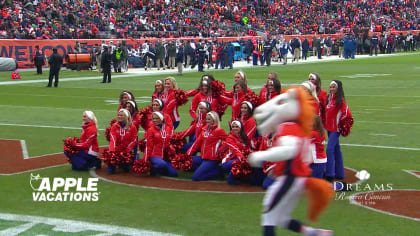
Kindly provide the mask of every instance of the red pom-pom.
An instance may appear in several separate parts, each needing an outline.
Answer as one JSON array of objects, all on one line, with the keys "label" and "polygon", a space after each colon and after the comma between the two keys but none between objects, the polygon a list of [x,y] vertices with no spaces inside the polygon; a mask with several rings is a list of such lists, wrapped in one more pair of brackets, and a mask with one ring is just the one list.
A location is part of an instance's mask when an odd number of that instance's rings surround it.
[{"label": "red pom-pom", "polygon": [[252,172],[252,168],[251,168],[245,158],[241,160],[239,158],[232,163],[231,173],[237,178],[242,178],[250,176]]},{"label": "red pom-pom", "polygon": [[115,119],[113,119],[109,122],[110,126],[105,129],[105,136],[108,142],[110,141],[110,139],[111,133],[110,135],[112,125],[118,121]]},{"label": "red pom-pom", "polygon": [[[74,155],[78,153],[80,151],[76,148],[75,144],[80,142],[79,138],[77,137],[68,137],[62,141],[64,142],[63,147],[64,151],[70,155]],[[71,163],[71,162],[69,159],[68,161]]]},{"label": "red pom-pom", "polygon": [[259,97],[253,92],[247,92],[245,96],[244,101],[246,101],[250,102],[253,106],[254,110],[258,105],[259,101]]},{"label": "red pom-pom", "polygon": [[188,98],[185,91],[178,89],[179,90],[175,90],[174,93],[176,100],[178,106],[181,106],[187,103],[188,102]]},{"label": "red pom-pom", "polygon": [[144,152],[146,148],[146,139],[144,138],[140,140],[139,139],[138,145],[138,149],[139,147],[140,152],[144,153]]},{"label": "red pom-pom", "polygon": [[134,157],[134,155],[132,152],[116,151],[109,151],[109,149],[107,148],[103,150],[101,157],[105,164],[114,166],[120,164],[126,164],[131,163]]},{"label": "red pom-pom", "polygon": [[354,121],[352,117],[346,117],[339,122],[338,129],[341,135],[345,137],[349,135],[353,125]]},{"label": "red pom-pom", "polygon": [[142,175],[145,174],[149,173],[151,169],[152,164],[148,161],[143,160],[145,159],[138,159],[136,160],[135,160],[132,166],[132,168],[134,172]]},{"label": "red pom-pom", "polygon": [[225,84],[222,82],[217,80],[213,80],[211,83],[211,89],[212,93],[216,95],[217,96],[223,95],[225,93],[226,87],[225,89]]},{"label": "red pom-pom", "polygon": [[144,128],[144,130],[147,125],[148,117],[148,113],[149,115],[152,111],[152,109],[150,105],[146,107],[141,109],[142,110],[138,111],[139,117],[139,122],[140,126]]},{"label": "red pom-pom", "polygon": [[172,166],[177,169],[187,171],[191,169],[193,160],[192,161],[192,156],[186,154],[180,153],[174,156],[171,161]]},{"label": "red pom-pom", "polygon": [[263,163],[262,169],[264,174],[267,175],[268,175],[270,171],[271,171],[275,164],[275,162],[269,162],[267,161]]}]

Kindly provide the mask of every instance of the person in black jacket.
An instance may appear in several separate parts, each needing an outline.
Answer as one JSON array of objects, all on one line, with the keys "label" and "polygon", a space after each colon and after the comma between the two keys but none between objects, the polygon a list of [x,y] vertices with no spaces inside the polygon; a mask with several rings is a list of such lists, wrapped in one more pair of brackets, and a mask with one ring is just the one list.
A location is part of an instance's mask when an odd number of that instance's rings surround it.
[{"label": "person in black jacket", "polygon": [[45,63],[45,57],[42,51],[43,50],[40,50],[38,45],[36,45],[35,48],[35,55],[32,61],[33,61],[35,66],[36,66],[37,70],[37,74],[41,75],[42,73],[42,67]]},{"label": "person in black jacket", "polygon": [[180,43],[177,50],[176,58],[176,62],[178,70],[178,75],[182,75],[183,71],[184,52],[184,48],[183,43]]},{"label": "person in black jacket", "polygon": [[111,83],[111,68],[112,56],[109,51],[108,47],[104,47],[104,52],[102,53],[101,60],[101,67],[103,70],[103,79],[102,83],[106,83],[107,78],[108,79],[108,83]]},{"label": "person in black jacket", "polygon": [[309,42],[307,38],[306,37],[302,43],[302,59],[307,60],[307,56],[309,51],[309,46],[310,48]]},{"label": "person in black jacket", "polygon": [[51,87],[52,86],[52,82],[54,76],[55,78],[54,83],[54,87],[58,87],[59,77],[59,72],[61,68],[61,66],[63,62],[63,57],[58,54],[57,52],[57,48],[53,48],[53,52],[50,57],[49,56],[48,62],[50,66],[49,78],[49,82],[47,86],[47,87]]}]

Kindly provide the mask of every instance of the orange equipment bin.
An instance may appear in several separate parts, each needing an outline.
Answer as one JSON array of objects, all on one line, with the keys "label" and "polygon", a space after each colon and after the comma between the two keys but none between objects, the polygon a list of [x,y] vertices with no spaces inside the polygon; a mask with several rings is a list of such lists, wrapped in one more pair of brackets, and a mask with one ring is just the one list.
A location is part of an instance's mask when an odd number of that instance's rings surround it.
[{"label": "orange equipment bin", "polygon": [[68,54],[66,57],[66,61],[68,64],[79,63],[91,63],[91,54]]}]

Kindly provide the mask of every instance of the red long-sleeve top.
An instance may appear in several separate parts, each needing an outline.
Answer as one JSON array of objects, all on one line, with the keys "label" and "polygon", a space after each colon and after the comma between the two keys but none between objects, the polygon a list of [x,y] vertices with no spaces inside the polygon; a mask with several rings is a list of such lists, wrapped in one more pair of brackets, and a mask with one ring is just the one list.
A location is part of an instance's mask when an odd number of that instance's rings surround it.
[{"label": "red long-sleeve top", "polygon": [[89,154],[94,156],[98,156],[99,152],[99,150],[97,138],[97,130],[96,125],[93,121],[83,125],[82,128],[82,132],[80,138],[80,142],[75,145],[78,149],[82,150]]},{"label": "red long-sleeve top", "polygon": [[144,157],[146,161],[151,157],[158,157],[163,159],[165,147],[169,147],[169,142],[174,132],[173,127],[170,127],[163,123],[162,127],[158,127],[154,125],[148,129],[145,135],[146,141],[146,148]]},{"label": "red long-sleeve top", "polygon": [[195,152],[201,147],[201,158],[205,160],[216,160],[216,154],[221,142],[227,138],[227,134],[225,132],[222,128],[219,128],[215,125],[214,125],[210,127],[206,126],[202,129],[202,131],[194,143],[187,152],[188,156]]},{"label": "red long-sleeve top", "polygon": [[136,128],[132,123],[128,129],[123,128],[119,122],[116,123],[111,126],[111,136],[110,140],[109,149],[111,151],[117,151],[115,150],[129,152],[133,150],[133,149],[137,143],[137,130]]},{"label": "red long-sleeve top", "polygon": [[341,107],[337,107],[335,103],[335,95],[333,95],[329,97],[328,104],[326,107],[326,121],[325,128],[327,131],[334,132],[338,132],[338,125],[341,120],[347,117],[351,116],[350,110],[345,101],[343,97],[342,102],[342,103]]}]

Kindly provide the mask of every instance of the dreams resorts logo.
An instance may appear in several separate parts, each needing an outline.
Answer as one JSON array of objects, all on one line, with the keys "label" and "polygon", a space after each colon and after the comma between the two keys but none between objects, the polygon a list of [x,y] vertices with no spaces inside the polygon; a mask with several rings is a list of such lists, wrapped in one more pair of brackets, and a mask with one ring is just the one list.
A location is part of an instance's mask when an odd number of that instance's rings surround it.
[{"label": "dreams resorts logo", "polygon": [[83,178],[69,178],[53,177],[55,178],[41,177],[39,174],[35,175],[31,173],[30,176],[30,185],[33,191],[32,193],[33,201],[44,202],[49,202],[53,201],[60,202],[72,201],[83,202],[98,201],[100,192],[97,191],[98,178],[90,178],[89,177],[87,181],[83,181]]}]

